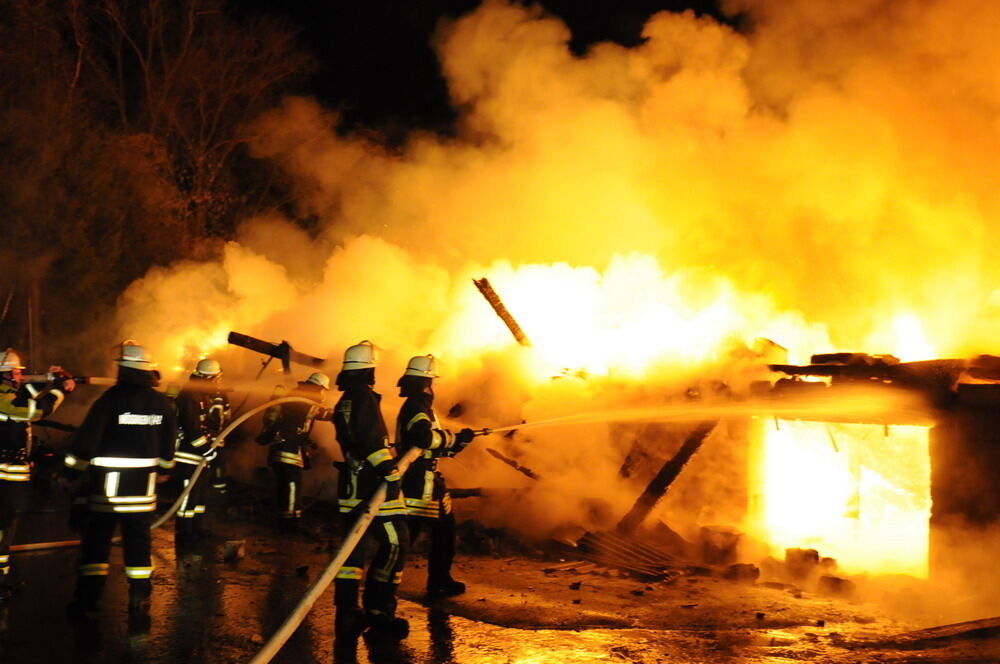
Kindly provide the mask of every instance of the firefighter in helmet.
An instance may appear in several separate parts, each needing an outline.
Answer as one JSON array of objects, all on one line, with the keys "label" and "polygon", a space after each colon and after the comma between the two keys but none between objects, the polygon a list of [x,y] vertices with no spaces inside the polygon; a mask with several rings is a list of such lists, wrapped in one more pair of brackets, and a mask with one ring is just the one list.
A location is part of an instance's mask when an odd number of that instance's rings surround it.
[{"label": "firefighter in helmet", "polygon": [[121,525],[125,571],[129,584],[129,612],[141,615],[148,611],[151,592],[151,517],[156,507],[158,477],[173,468],[176,437],[176,412],[164,395],[154,389],[160,377],[146,349],[132,342],[123,342],[117,359],[118,373],[117,382],[96,400],[77,432],[65,461],[71,476],[83,474],[88,512],[83,528],[75,595],[69,610],[72,616],[88,615],[96,611],[108,573],[111,542],[116,526]]},{"label": "firefighter in helmet", "polygon": [[[329,410],[321,406],[324,396],[330,385],[329,377],[316,371],[304,381],[300,381],[288,396],[302,397],[314,402],[314,405],[289,402],[274,406],[265,413],[265,429],[257,439],[260,444],[270,445],[268,460],[276,479],[277,489],[276,493],[280,527],[285,530],[296,531],[301,515],[301,492],[303,471],[311,468],[311,453],[317,448],[310,436],[315,419],[330,420]],[[286,396],[283,386],[276,390],[272,398]]]},{"label": "firefighter in helmet", "polygon": [[[205,358],[198,362],[188,381],[178,394],[175,401],[179,424],[175,462],[174,476],[179,478],[182,488],[187,488],[198,466],[204,462],[206,466],[218,461],[219,447],[215,447],[215,439],[225,427],[232,415],[228,396],[220,389],[219,380],[222,374],[222,369],[217,359]],[[206,534],[203,523],[206,510],[209,467],[205,467],[178,510],[175,534],[177,542],[187,541]]]},{"label": "firefighter in helmet", "polygon": [[430,547],[428,565],[427,592],[429,596],[449,597],[463,593],[466,585],[450,577],[455,548],[455,522],[450,497],[443,477],[437,469],[437,458],[452,457],[465,448],[476,434],[470,429],[462,429],[457,435],[441,427],[433,408],[434,393],[432,387],[433,379],[437,377],[437,362],[433,355],[411,357],[403,376],[397,383],[405,400],[398,415],[395,442],[398,456],[413,446],[423,448],[423,453],[410,465],[403,478],[402,483],[412,543],[424,528],[430,533]]},{"label": "firefighter in helmet", "polygon": [[10,575],[10,548],[14,535],[18,512],[24,499],[30,479],[30,457],[32,438],[31,423],[47,416],[60,406],[66,392],[71,392],[75,386],[74,381],[58,367],[50,367],[51,385],[44,387],[22,383],[23,366],[17,353],[11,349],[0,352],[0,601],[5,601],[12,595],[14,587]]},{"label": "firefighter in helmet", "polygon": [[[388,484],[385,500],[380,507],[362,542],[357,545],[336,575],[334,600],[336,609],[335,633],[340,645],[348,644],[365,629],[375,638],[402,639],[409,633],[406,619],[395,616],[396,602],[395,593],[401,578],[409,546],[406,510],[400,491],[401,477],[388,441],[388,433],[380,408],[381,396],[374,391],[376,358],[372,342],[363,341],[346,349],[342,371],[337,376],[337,386],[343,393],[333,412],[333,420],[344,460],[338,475],[338,494],[339,510],[344,519],[346,532],[383,481]],[[372,539],[375,544],[375,553],[365,576],[365,554]],[[365,579],[361,608],[357,605],[363,575]]]}]

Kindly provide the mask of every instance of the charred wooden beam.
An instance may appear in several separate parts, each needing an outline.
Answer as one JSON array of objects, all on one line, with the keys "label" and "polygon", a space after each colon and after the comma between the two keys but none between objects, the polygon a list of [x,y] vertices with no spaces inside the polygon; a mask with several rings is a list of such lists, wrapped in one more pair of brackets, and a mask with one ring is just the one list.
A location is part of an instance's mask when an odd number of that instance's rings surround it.
[{"label": "charred wooden beam", "polygon": [[285,374],[290,374],[290,366],[292,362],[312,368],[323,368],[327,360],[295,351],[286,340],[278,344],[255,338],[251,336],[231,331],[228,336],[228,343],[280,360]]},{"label": "charred wooden beam", "polygon": [[653,478],[630,510],[617,525],[616,530],[619,534],[631,535],[645,519],[663,496],[689,460],[698,450],[704,441],[717,425],[719,420],[701,422],[689,435],[673,458],[666,462],[659,472]]},{"label": "charred wooden beam", "polygon": [[486,277],[473,281],[484,297],[508,328],[519,344],[523,346],[530,346],[531,344],[523,330],[506,308]]},{"label": "charred wooden beam", "polygon": [[539,480],[540,478],[538,474],[514,460],[495,449],[491,448],[485,448],[486,451],[492,456],[524,475],[534,480]]}]

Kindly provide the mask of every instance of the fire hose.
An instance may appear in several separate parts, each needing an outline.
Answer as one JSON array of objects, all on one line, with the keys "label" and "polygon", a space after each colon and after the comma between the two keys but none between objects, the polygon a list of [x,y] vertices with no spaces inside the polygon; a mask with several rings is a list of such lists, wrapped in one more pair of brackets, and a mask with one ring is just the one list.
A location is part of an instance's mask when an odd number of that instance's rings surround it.
[{"label": "fire hose", "polygon": [[[328,587],[337,573],[359,542],[385,500],[387,488],[387,483],[383,481],[365,505],[365,509],[346,535],[337,553],[320,574],[297,605],[256,656],[251,660],[249,664],[266,664],[270,662],[303,621],[319,597]],[[411,463],[425,451],[418,447],[410,447],[397,461],[397,468],[400,475],[404,474]],[[481,429],[474,432],[477,437],[491,433],[491,429]]]},{"label": "fire hose", "polygon": [[[241,424],[252,416],[272,406],[284,403],[304,403],[310,405],[315,405],[316,401],[302,397],[289,396],[276,399],[266,402],[250,410],[236,418],[216,436],[207,452],[211,453],[221,446],[226,437]],[[210,456],[199,462],[187,485],[169,509],[151,525],[151,529],[158,528],[173,516],[190,494],[204,469],[214,456]]]},{"label": "fire hose", "polygon": [[[336,574],[362,538],[386,497],[387,483],[383,481],[367,503],[364,510],[345,537],[341,547],[290,614],[257,655],[250,660],[250,664],[265,664],[272,659],[300,625],[316,601],[332,582]],[[424,452],[421,448],[411,447],[397,461],[397,468],[400,474],[404,474],[410,463]]]}]

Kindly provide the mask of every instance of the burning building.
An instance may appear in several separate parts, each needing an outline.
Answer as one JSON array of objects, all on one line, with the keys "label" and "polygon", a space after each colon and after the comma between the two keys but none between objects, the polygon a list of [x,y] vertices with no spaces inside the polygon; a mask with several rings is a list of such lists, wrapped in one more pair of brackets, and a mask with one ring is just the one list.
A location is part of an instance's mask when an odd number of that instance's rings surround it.
[{"label": "burning building", "polygon": [[[604,415],[566,427],[521,428],[501,451],[543,477],[519,505],[502,509],[511,523],[543,533],[567,522],[612,527],[694,424],[689,389],[707,398],[721,383],[741,398],[763,379],[790,393],[833,391],[821,414],[718,406],[725,417],[679,476],[660,509],[671,524],[739,526],[775,548],[812,546],[858,570],[928,574],[973,527],[985,532],[994,519],[992,383],[976,384],[951,364],[924,389],[896,375],[920,362],[993,352],[1000,321],[994,246],[998,213],[995,50],[993,2],[818,3],[735,0],[728,5],[753,19],[743,31],[693,13],[653,15],[635,48],[599,43],[581,56],[569,52],[567,27],[538,9],[495,0],[439,29],[434,42],[459,118],[454,137],[417,135],[393,150],[370,138],[336,132],[338,116],[309,99],[291,98],[256,123],[255,155],[281,165],[298,186],[293,216],[321,219],[318,238],[280,217],[252,219],[215,260],[156,269],[127,290],[120,311],[122,336],[141,339],[179,369],[198,354],[222,348],[229,329],[293,343],[316,357],[332,357],[358,339],[372,339],[387,351],[379,379],[388,412],[398,404],[388,390],[409,355],[431,352],[445,361],[438,403],[462,403],[462,422],[495,427],[589,413]],[[454,471],[461,487],[531,482],[485,454]],[[855,380],[893,395],[899,381],[926,400],[919,409],[897,409],[888,397],[840,399],[846,376],[861,367],[872,371]],[[520,346],[468,281],[486,275],[531,343]],[[667,403],[677,415],[671,424],[614,424],[617,413],[648,409],[654,423]],[[811,356],[847,348],[894,354],[900,364],[858,356],[811,363]],[[820,380],[779,384],[768,363]],[[258,367],[234,354],[229,375],[252,376]],[[781,359],[757,338],[771,339],[789,352]]]}]

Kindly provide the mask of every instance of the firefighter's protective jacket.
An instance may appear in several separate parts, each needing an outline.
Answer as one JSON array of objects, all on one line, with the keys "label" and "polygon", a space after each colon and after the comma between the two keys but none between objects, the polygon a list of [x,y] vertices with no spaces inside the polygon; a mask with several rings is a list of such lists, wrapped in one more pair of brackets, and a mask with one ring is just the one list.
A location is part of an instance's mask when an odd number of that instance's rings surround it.
[{"label": "firefighter's protective jacket", "polygon": [[224,429],[231,416],[230,404],[226,394],[218,390],[213,381],[193,376],[185,387],[178,394],[175,401],[179,426],[175,462],[198,466],[211,446],[215,437]]},{"label": "firefighter's protective jacket", "polygon": [[276,405],[265,414],[265,431],[257,441],[270,446],[268,458],[270,464],[281,463],[305,469],[311,468],[310,451],[315,446],[310,436],[314,423],[317,419],[330,420],[329,409],[321,408],[322,388],[311,383],[299,382],[297,386],[288,396],[302,397],[314,401],[314,406],[298,402]]},{"label": "firefighter's protective jacket", "polygon": [[77,433],[65,461],[68,468],[86,472],[88,502],[90,510],[100,512],[129,513],[154,511],[156,506],[156,479],[158,473],[173,467],[177,423],[174,409],[165,396],[153,389],[154,375],[150,372],[121,367],[117,383],[109,389],[94,403]]},{"label": "firefighter's protective jacket", "polygon": [[454,445],[455,438],[451,431],[441,428],[432,406],[433,398],[431,394],[424,393],[408,396],[398,414],[395,444],[398,456],[414,445],[421,448],[423,452],[408,468],[402,481],[402,489],[408,514],[412,516],[436,518],[440,515],[441,501],[445,499],[446,492],[444,479],[437,471],[437,458],[451,456],[458,452]]},{"label": "firefighter's protective jacket", "polygon": [[[341,514],[350,512],[373,495],[382,481],[399,481],[400,477],[388,441],[387,429],[380,408],[381,397],[368,386],[351,386],[346,389],[334,409],[333,416],[337,439],[345,460],[338,478],[338,496]],[[406,510],[402,495],[397,495],[386,500],[379,509],[377,517],[405,516]]]},{"label": "firefighter's protective jacket", "polygon": [[47,416],[60,405],[64,397],[63,393],[58,389],[40,390],[31,383],[18,388],[3,383],[0,387],[0,480],[19,482],[30,481],[30,471],[29,460],[31,444],[31,422],[39,420]]}]

